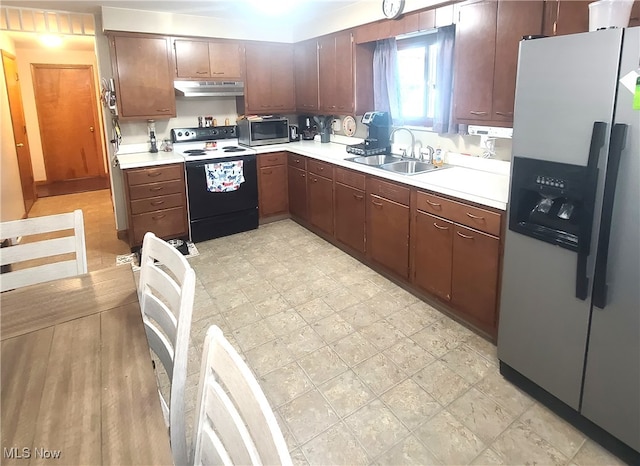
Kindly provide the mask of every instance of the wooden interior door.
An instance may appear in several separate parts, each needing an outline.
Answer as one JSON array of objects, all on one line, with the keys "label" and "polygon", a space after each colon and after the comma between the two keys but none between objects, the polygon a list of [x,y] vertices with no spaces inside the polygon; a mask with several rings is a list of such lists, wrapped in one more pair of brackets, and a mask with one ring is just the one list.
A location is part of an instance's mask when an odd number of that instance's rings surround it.
[{"label": "wooden interior door", "polygon": [[72,180],[95,178],[106,178],[99,134],[97,105],[93,69],[92,65],[53,65],[33,64],[32,68],[36,103],[48,183]]},{"label": "wooden interior door", "polygon": [[15,58],[2,50],[2,58],[8,97],[11,116],[11,120],[16,147],[16,151],[21,184],[25,208],[25,214],[28,214],[37,197],[36,192],[25,121],[21,91],[16,62]]}]

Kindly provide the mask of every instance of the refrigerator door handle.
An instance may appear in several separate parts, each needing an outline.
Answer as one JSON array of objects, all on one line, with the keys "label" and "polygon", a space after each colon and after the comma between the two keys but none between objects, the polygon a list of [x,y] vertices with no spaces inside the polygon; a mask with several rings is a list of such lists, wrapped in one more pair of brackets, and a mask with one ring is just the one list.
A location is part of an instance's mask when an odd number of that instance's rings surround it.
[{"label": "refrigerator door handle", "polygon": [[595,121],[593,126],[588,158],[586,180],[588,197],[584,198],[585,212],[580,227],[580,232],[578,246],[577,268],[576,275],[576,290],[575,295],[577,299],[586,300],[589,288],[589,279],[587,275],[587,261],[590,251],[595,194],[597,186],[598,170],[598,163],[600,152],[604,144],[607,124],[605,122]]},{"label": "refrigerator door handle", "polygon": [[594,306],[604,310],[607,299],[607,267],[613,208],[617,181],[621,156],[626,144],[626,140],[628,125],[624,124],[614,124],[612,130],[609,151],[607,171],[605,181],[602,211],[602,218],[600,226],[599,240],[597,248],[596,264],[594,276],[593,301]]}]

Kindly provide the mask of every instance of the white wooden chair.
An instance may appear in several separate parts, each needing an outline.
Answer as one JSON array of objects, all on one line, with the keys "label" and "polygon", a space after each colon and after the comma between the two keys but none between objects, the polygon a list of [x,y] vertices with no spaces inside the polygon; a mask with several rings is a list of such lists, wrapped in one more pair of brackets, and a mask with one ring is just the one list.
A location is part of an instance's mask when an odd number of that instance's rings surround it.
[{"label": "white wooden chair", "polygon": [[233,347],[225,338],[221,329],[214,325],[209,328],[205,338],[199,383],[193,444],[193,465],[202,465],[214,464],[291,465],[292,462],[283,436],[267,400],[258,383],[245,363]]},{"label": "white wooden chair", "polygon": [[87,273],[87,266],[83,214],[80,209],[73,212],[6,222],[0,223],[0,236],[3,240],[57,232],[65,230],[74,230],[72,235],[18,244],[0,249],[0,261],[2,266],[38,259],[50,258],[62,254],[75,253],[75,260],[60,260],[42,265],[30,266],[26,263],[24,268],[4,273],[0,277],[0,291],[4,291],[53,280]]},{"label": "white wooden chair", "polygon": [[172,246],[148,231],[143,241],[138,294],[147,336],[150,347],[162,363],[171,383],[169,404],[159,390],[160,399],[169,430],[172,453],[175,465],[185,465],[188,460],[185,423],[185,391],[190,331],[195,290],[195,273],[182,254]]}]

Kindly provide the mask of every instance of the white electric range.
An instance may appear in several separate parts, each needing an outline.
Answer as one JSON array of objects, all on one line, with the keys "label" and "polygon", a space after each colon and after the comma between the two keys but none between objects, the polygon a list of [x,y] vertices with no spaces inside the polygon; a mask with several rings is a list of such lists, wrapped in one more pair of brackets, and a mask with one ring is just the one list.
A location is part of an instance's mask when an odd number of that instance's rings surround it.
[{"label": "white electric range", "polygon": [[[185,165],[191,241],[198,242],[258,228],[258,220],[257,156],[255,150],[238,144],[237,126],[223,126],[202,128],[173,128],[171,132],[174,152],[182,155],[185,160]],[[233,190],[221,192],[212,190],[208,178],[208,171],[224,168],[224,164],[240,171],[241,181],[235,184]]]}]

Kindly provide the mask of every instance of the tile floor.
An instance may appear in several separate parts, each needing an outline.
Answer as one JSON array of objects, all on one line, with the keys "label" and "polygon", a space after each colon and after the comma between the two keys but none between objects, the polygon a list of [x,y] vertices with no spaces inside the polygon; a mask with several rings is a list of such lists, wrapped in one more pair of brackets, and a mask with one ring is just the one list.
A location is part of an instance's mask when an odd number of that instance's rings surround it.
[{"label": "tile floor", "polygon": [[[258,230],[196,244],[201,255],[190,259],[198,278],[193,320],[187,396],[188,424],[192,423],[202,341],[210,324],[219,325],[253,370],[275,411],[295,464],[548,464],[595,465],[623,463],[503,379],[499,373],[494,346],[289,219],[262,226]],[[90,252],[89,271],[115,264],[115,255],[128,252],[125,243],[116,240],[108,191],[41,199],[34,205],[33,216],[86,207],[87,247]]]}]

